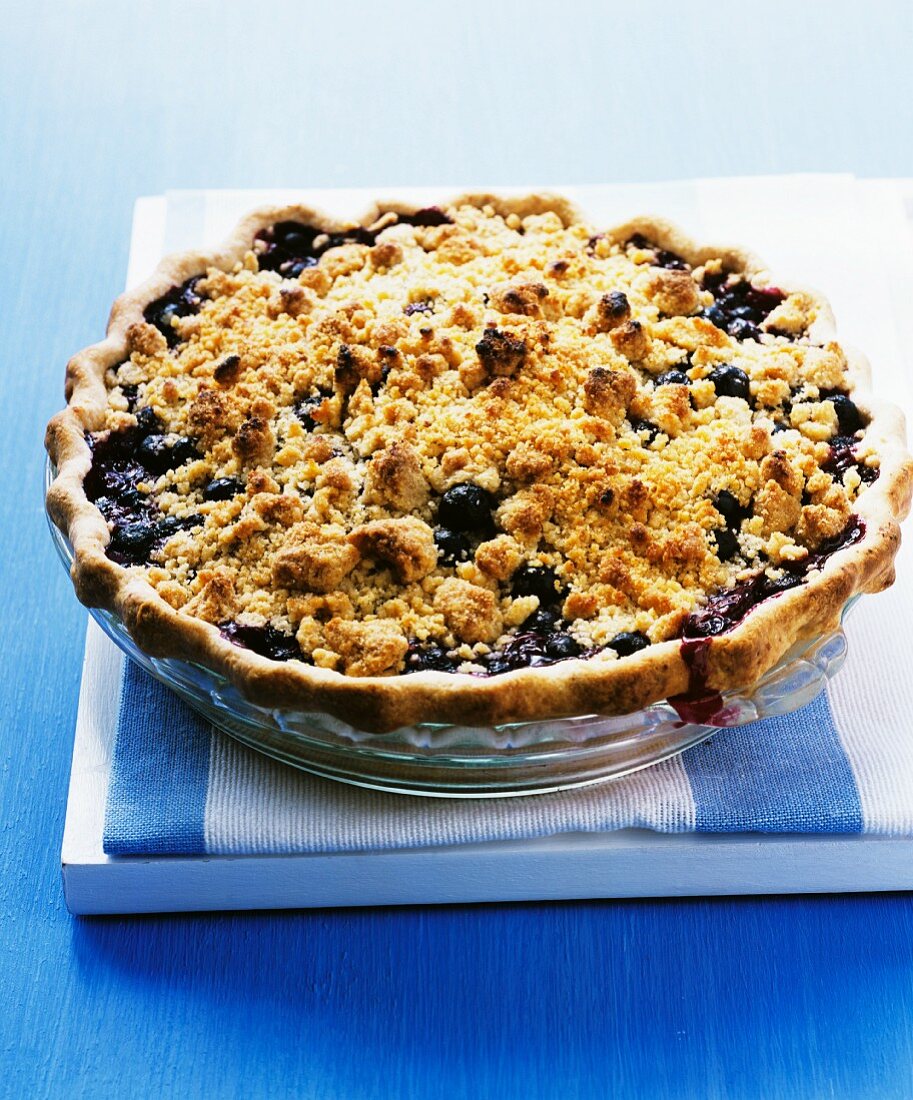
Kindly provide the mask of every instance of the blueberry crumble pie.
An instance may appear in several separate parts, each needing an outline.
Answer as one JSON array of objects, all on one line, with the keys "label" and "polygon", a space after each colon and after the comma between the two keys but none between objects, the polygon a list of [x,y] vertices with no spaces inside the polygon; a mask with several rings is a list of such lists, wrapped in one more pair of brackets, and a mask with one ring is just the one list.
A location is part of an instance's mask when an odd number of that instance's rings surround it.
[{"label": "blueberry crumble pie", "polygon": [[73,358],[67,374],[68,407],[48,427],[48,449],[58,469],[48,508],[75,548],[74,582],[83,602],[115,611],[147,652],[199,661],[224,673],[256,701],[326,711],[380,731],[419,721],[487,723],[593,712],[624,713],[668,696],[687,710],[722,689],[750,684],[799,640],[833,626],[851,594],[887,587],[913,480],[899,412],[871,398],[865,361],[836,342],[829,307],[818,295],[777,281],[744,251],[696,246],[667,223],[647,218],[601,232],[561,198],[468,196],[428,209],[381,205],[354,226],[300,207],[258,211],[243,222],[222,252],[167,258],[150,282],[116,302],[107,339]]}]

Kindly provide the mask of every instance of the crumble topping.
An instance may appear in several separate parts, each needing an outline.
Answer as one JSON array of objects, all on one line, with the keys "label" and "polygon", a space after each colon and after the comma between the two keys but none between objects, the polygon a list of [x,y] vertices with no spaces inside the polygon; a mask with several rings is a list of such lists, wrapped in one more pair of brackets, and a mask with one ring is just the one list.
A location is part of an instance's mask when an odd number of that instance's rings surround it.
[{"label": "crumble topping", "polygon": [[169,605],[220,627],[228,638],[278,659],[298,658],[357,677],[433,668],[488,673],[595,653],[608,660],[676,636],[712,596],[763,577],[784,589],[849,527],[855,498],[877,475],[877,458],[866,450],[864,418],[847,393],[845,356],[836,342],[817,347],[806,334],[816,315],[812,297],[753,282],[714,259],[698,267],[638,235],[621,241],[548,213],[524,217],[466,206],[384,217],[378,225],[333,235],[289,221],[261,232],[234,271],[208,270],[150,304],[128,334],[129,359],[109,372],[107,430],[91,438],[95,458],[85,488],[110,523],[109,557],[143,572]]}]

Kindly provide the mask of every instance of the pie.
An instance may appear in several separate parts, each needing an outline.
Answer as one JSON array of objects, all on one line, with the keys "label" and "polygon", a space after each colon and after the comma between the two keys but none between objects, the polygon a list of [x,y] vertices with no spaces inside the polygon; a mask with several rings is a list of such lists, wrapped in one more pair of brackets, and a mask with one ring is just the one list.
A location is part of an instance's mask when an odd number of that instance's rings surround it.
[{"label": "pie", "polygon": [[830,308],[818,294],[777,281],[746,251],[698,246],[669,224],[649,217],[601,231],[560,197],[469,195],[433,208],[378,205],[356,225],[298,206],[254,211],[218,252],[172,255],[143,286],[115,302],[106,339],[73,357],[67,372],[67,408],[48,425],[47,446],[58,473],[48,495],[49,512],[75,548],[74,584],[81,601],[116,613],[145,652],[197,662],[222,673],[257,703],[330,713],[363,728],[382,731],[417,722],[489,724],[589,713],[623,714],[670,697],[686,718],[712,706],[720,691],[752,684],[797,642],[833,628],[850,596],[888,587],[913,480],[901,413],[871,397],[865,360],[837,344]]}]

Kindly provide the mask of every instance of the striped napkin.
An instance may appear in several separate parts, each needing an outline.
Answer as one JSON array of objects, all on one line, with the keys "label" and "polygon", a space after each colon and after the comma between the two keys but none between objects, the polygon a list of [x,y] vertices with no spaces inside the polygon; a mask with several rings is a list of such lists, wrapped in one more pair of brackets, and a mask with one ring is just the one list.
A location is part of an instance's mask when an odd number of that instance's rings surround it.
[{"label": "striped napkin", "polygon": [[[669,832],[808,832],[913,835],[913,736],[904,680],[913,610],[913,555],[902,549],[898,584],[887,594],[861,600],[846,626],[850,651],[845,667],[818,698],[795,714],[724,731],[680,756],[625,778],[579,790],[519,799],[456,801],[377,793],[316,778],[266,759],[217,732],[172,694],[123,658],[110,662],[110,676],[90,679],[91,691],[119,694],[111,774],[107,795],[103,848],[111,855],[272,854],[409,848],[633,827]],[[882,388],[911,409],[901,349],[913,346],[903,302],[911,299],[906,191],[897,181],[856,181],[846,176],[810,176],[600,188],[563,188],[606,223],[646,209],[662,210],[705,239],[750,241],[774,268],[829,291],[846,341],[867,347]],[[220,238],[241,212],[260,202],[289,197],[277,193],[199,192],[169,195],[168,218],[156,247],[168,250]],[[305,192],[305,201],[346,212],[368,205],[366,194]],[[415,195],[422,202],[460,189],[443,188]]]}]

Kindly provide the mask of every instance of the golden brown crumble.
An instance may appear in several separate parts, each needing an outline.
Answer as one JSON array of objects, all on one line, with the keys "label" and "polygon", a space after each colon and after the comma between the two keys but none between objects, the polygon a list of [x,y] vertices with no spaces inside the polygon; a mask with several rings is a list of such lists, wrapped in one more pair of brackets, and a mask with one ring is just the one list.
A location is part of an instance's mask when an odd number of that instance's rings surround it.
[{"label": "golden brown crumble", "polygon": [[[298,639],[304,658],[351,675],[396,673],[412,643],[435,643],[474,662],[545,606],[542,596],[511,583],[526,568],[556,577],[555,606],[581,649],[603,646],[621,632],[639,631],[654,642],[672,637],[705,595],[757,570],[796,562],[844,528],[863,484],[856,464],[828,470],[839,425],[831,395],[845,388],[846,359],[837,343],[817,347],[804,338],[817,306],[805,293],[784,295],[752,338],[737,339],[707,318],[721,264],[665,266],[649,243],[614,242],[583,224],[564,225],[555,213],[505,218],[465,205],[446,211],[450,224],[415,226],[391,220],[371,244],[343,242],[292,278],[259,267],[260,243],[230,272],[211,270],[195,285],[203,304],[193,316],[175,316],[168,338],[152,323],[130,327],[129,360],[109,372],[109,430],[129,428],[133,409],[150,408],[171,439],[189,437],[196,456],[144,484],[161,515],[189,522],[153,547],[145,574],[171,605],[211,623],[267,624]],[[491,503],[486,521],[460,531],[459,552],[446,548],[443,495],[458,485],[473,486]],[[744,512],[734,528],[715,502],[723,492]],[[719,370],[742,371],[748,392],[730,394]],[[219,481],[236,483],[237,492],[207,490]],[[723,554],[722,531],[731,530],[735,545]]]}]

